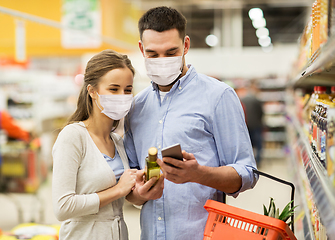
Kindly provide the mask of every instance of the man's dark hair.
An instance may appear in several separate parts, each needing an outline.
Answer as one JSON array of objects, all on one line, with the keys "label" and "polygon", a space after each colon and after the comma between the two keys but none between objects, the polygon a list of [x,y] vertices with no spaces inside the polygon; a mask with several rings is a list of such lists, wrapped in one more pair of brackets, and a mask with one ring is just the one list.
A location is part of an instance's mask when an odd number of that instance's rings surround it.
[{"label": "man's dark hair", "polygon": [[140,36],[141,41],[142,37],[144,31],[148,29],[155,30],[153,31],[161,32],[172,29],[177,29],[179,33],[180,39],[184,39],[186,32],[186,24],[187,22],[185,17],[179,12],[175,9],[165,6],[157,7],[148,10],[139,20],[138,25]]}]

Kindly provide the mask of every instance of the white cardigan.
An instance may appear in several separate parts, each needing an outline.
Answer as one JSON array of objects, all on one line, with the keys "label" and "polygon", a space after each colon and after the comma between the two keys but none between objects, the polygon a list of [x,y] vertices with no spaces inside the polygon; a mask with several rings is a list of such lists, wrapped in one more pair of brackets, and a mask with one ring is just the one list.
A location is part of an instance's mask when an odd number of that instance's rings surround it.
[{"label": "white cardigan", "polygon": [[[125,198],[121,198],[100,209],[99,210],[100,200],[96,193],[116,185],[116,181],[114,173],[93,141],[88,132],[83,122],[68,124],[59,134],[52,151],[53,163],[52,198],[54,211],[58,220],[63,221],[60,231],[60,240],[71,239],[99,239],[104,240],[108,239],[123,240],[128,240],[128,232],[124,221],[122,208]],[[110,133],[116,148],[122,160],[125,169],[129,168],[128,160],[123,145],[123,139],[115,133]]]}]

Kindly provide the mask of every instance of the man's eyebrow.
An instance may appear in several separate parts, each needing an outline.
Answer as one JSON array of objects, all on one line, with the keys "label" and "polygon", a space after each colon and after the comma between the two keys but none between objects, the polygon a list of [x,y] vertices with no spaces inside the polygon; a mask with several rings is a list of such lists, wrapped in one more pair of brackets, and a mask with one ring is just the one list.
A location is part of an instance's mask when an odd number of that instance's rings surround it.
[{"label": "man's eyebrow", "polygon": [[150,52],[151,53],[156,51],[150,49],[146,49],[145,52]]},{"label": "man's eyebrow", "polygon": [[[178,50],[179,47],[174,47],[172,48],[171,48],[165,51],[168,52]],[[145,52],[151,53],[155,53],[156,51],[150,49],[146,49]]]},{"label": "man's eyebrow", "polygon": [[178,50],[179,47],[174,47],[169,49],[165,52],[168,52]]}]

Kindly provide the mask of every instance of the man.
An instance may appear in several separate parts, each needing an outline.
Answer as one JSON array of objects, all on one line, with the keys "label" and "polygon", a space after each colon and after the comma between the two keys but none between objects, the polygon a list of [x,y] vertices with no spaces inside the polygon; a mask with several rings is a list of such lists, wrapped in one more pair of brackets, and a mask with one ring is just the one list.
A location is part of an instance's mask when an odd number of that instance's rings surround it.
[{"label": "man", "polygon": [[251,141],[253,147],[256,151],[255,157],[257,165],[257,167],[260,163],[262,154],[263,136],[262,138],[263,130],[263,109],[262,102],[257,98],[257,94],[259,91],[256,80],[252,79],[247,85],[248,89],[248,93],[241,100],[244,105],[245,109],[246,121]]},{"label": "man", "polygon": [[[184,161],[168,158],[158,159],[163,175],[152,188],[156,178],[143,183],[143,176],[139,174],[134,191],[126,198],[134,204],[143,204],[141,212],[141,240],[175,239],[192,240],[203,239],[203,234],[208,214],[203,207],[207,199],[212,199],[222,201],[222,192],[235,196],[241,192],[254,186],[257,180],[252,171],[256,167],[240,101],[233,90],[227,85],[215,79],[197,73],[193,66],[185,64],[185,57],[190,47],[190,38],[185,34],[186,26],[186,19],[177,10],[166,7],[159,7],[148,10],[139,21],[140,40],[139,47],[144,57],[147,73],[153,84],[136,95],[134,104],[125,122],[125,145],[131,167],[144,168],[149,147],[157,147],[159,152],[157,157],[161,158],[161,149],[180,142],[183,151]],[[177,167],[171,166],[165,163],[169,163]]]}]

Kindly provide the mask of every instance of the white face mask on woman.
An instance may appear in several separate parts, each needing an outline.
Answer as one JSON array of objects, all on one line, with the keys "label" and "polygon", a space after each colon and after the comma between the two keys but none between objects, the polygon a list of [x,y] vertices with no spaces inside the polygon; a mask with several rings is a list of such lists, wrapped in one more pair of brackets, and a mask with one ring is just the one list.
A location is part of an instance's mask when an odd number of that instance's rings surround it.
[{"label": "white face mask on woman", "polygon": [[105,95],[100,95],[97,93],[100,99],[100,104],[103,108],[103,110],[100,108],[97,102],[96,103],[101,112],[110,118],[114,120],[119,120],[126,116],[130,109],[133,99],[133,94],[125,94],[117,95],[113,94]]}]

